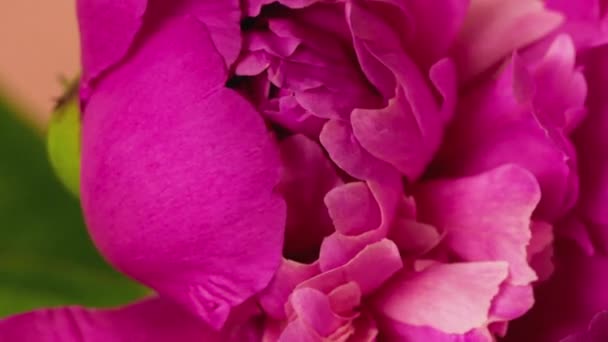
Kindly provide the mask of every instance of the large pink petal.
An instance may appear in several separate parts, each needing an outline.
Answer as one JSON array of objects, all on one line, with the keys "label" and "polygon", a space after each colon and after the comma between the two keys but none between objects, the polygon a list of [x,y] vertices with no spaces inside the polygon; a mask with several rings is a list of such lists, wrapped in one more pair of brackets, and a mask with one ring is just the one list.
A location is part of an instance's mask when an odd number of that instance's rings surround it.
[{"label": "large pink petal", "polygon": [[294,135],[280,142],[280,147],[284,170],[283,177],[277,189],[284,195],[287,205],[287,217],[284,256],[288,258],[307,261],[316,259],[323,238],[334,231],[332,223],[323,199],[330,190],[342,183],[329,159],[325,156],[319,144],[302,135]]},{"label": "large pink petal", "polygon": [[473,329],[482,328],[489,321],[489,312],[493,298],[498,294],[500,285],[508,276],[508,265],[503,262],[474,262],[472,263],[438,264],[429,267],[419,272],[402,272],[390,281],[374,299],[374,306],[381,316],[403,324],[418,327],[429,327],[448,334],[464,334]]},{"label": "large pink petal", "polygon": [[[545,9],[542,0],[514,0],[510,1],[494,0],[472,0],[461,32],[457,42],[451,52],[456,61],[461,80],[468,81],[517,50],[541,38],[560,25],[562,18],[558,13]],[[511,34],[515,29],[519,34]]]},{"label": "large pink petal", "polygon": [[421,185],[416,194],[416,200],[419,218],[422,222],[428,222],[445,231],[445,245],[464,259],[473,261],[502,260],[509,263],[511,281],[516,285],[524,285],[536,279],[536,275],[528,264],[526,248],[531,238],[530,226],[532,213],[540,198],[539,187],[534,177],[524,169],[511,165],[506,165],[476,176],[452,180],[444,180],[431,182]]},{"label": "large pink petal", "polygon": [[80,31],[83,70],[82,81],[84,85],[125,56],[143,22],[143,17],[149,0],[131,0],[123,1],[101,0],[77,0],[77,7]]},{"label": "large pink petal", "polygon": [[150,299],[119,309],[86,309],[78,307],[71,307],[52,309],[45,309],[15,316],[0,321],[0,341],[13,342],[137,342],[160,342],[173,341],[188,342],[257,341],[259,337],[259,331],[254,325],[247,323],[241,326],[227,326],[225,331],[217,332],[197,319],[170,302],[160,299]]},{"label": "large pink petal", "polygon": [[137,51],[103,79],[94,92],[84,114],[83,130],[82,193],[83,207],[90,232],[96,244],[109,261],[122,271],[179,303],[215,327],[221,327],[232,308],[266,287],[280,263],[285,219],[285,204],[273,191],[280,178],[279,154],[260,116],[244,98],[223,86],[226,79],[225,63],[217,52],[204,26],[190,17],[166,21],[140,45]]}]

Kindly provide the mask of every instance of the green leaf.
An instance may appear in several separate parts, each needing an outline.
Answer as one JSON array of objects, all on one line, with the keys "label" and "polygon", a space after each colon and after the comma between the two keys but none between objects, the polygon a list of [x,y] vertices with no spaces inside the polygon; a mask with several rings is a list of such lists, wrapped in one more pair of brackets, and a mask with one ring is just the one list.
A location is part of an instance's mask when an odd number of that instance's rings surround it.
[{"label": "green leaf", "polygon": [[43,139],[16,119],[15,111],[0,99],[0,317],[40,307],[75,304],[99,307],[122,305],[144,295],[148,291],[119,274],[104,262],[89,239],[81,214],[79,202],[62,187],[54,176],[47,158]]},{"label": "green leaf", "polygon": [[71,96],[68,91],[68,95],[64,102],[58,105],[50,121],[47,136],[47,147],[50,161],[56,174],[67,189],[78,198],[80,191],[80,113],[77,96]]}]

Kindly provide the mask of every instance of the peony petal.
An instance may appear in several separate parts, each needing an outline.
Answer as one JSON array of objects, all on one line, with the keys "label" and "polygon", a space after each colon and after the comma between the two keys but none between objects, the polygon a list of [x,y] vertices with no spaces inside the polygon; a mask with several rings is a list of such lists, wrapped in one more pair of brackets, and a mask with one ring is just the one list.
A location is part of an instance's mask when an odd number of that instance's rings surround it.
[{"label": "peony petal", "polygon": [[530,228],[532,234],[531,239],[527,247],[528,260],[530,265],[534,270],[538,276],[540,282],[541,281],[548,279],[554,270],[553,259],[553,225],[540,221],[533,221]]},{"label": "peony petal", "polygon": [[374,306],[381,316],[411,326],[432,328],[448,334],[463,334],[473,329],[483,327],[489,319],[489,312],[492,300],[499,291],[499,286],[506,278],[508,274],[508,265],[503,262],[475,262],[471,263],[439,264],[429,267],[419,272],[402,272],[392,280],[374,298]]},{"label": "peony petal", "polygon": [[500,291],[494,299],[490,311],[490,315],[493,320],[502,321],[509,321],[520,317],[528,311],[534,305],[534,297],[533,290],[531,285],[521,286],[515,286],[505,283],[501,287]]},{"label": "peony petal", "polygon": [[[319,258],[320,267],[323,272],[343,265],[347,263],[365,247],[386,237],[394,218],[397,213],[400,197],[402,194],[399,189],[401,182],[397,175],[387,175],[387,177],[381,181],[371,181],[367,183],[368,191],[373,195],[380,210],[381,219],[378,226],[371,230],[365,231],[358,235],[346,235],[339,231],[337,231],[324,239],[321,248]],[[349,204],[357,204],[363,206],[352,210],[361,211],[367,211],[369,204],[365,201],[354,202]],[[371,226],[366,224],[364,228],[371,228]],[[359,190],[363,183],[358,183]],[[337,220],[337,224],[342,224],[343,222]],[[339,230],[348,231],[348,229],[341,228]],[[335,213],[337,209],[330,209]]]},{"label": "peony petal", "polygon": [[77,9],[80,29],[82,64],[83,68],[82,83],[85,88],[88,83],[125,56],[143,23],[143,17],[148,4],[148,0],[128,0],[119,2],[107,0],[77,0]]},{"label": "peony petal", "polygon": [[[580,110],[580,95],[573,96],[571,100],[561,101],[570,96],[569,92],[576,93],[570,87],[585,86],[572,81],[562,82],[558,85],[544,84],[551,78],[576,78],[576,73],[568,65],[566,52],[561,57],[560,68],[550,68],[552,57],[548,57],[535,70],[516,55],[497,80],[471,91],[461,100],[457,114],[444,140],[442,149],[434,166],[438,173],[453,176],[471,176],[510,163],[516,164],[530,171],[536,176],[542,191],[542,197],[535,214],[543,219],[552,221],[565,215],[577,199],[578,187],[576,168],[576,157],[572,145],[564,133],[576,126],[579,115],[569,116],[573,111]],[[548,103],[563,104],[556,107]],[[542,70],[545,63],[547,68]]]},{"label": "peony petal", "polygon": [[317,263],[308,265],[285,259],[284,259],[281,265],[270,284],[259,296],[261,306],[268,315],[275,319],[286,319],[285,306],[290,295],[297,285],[319,274],[320,270]]},{"label": "peony petal", "polygon": [[438,1],[416,0],[411,1],[407,1],[407,7],[411,12],[410,16],[415,21],[412,25],[415,33],[407,43],[409,51],[416,55],[418,61],[427,67],[434,63],[446,55],[447,51],[453,44],[459,33],[472,0],[442,0]]},{"label": "peony petal", "polygon": [[333,166],[324,154],[319,144],[302,135],[294,135],[282,141],[280,147],[284,170],[282,179],[277,189],[285,198],[287,205],[287,217],[285,242],[283,255],[288,258],[296,260],[315,260],[323,238],[333,232],[332,221],[322,200],[330,190],[342,183]]},{"label": "peony petal", "polygon": [[[374,156],[393,165],[411,180],[420,176],[439,146],[446,118],[451,117],[451,113],[442,113],[432,93],[428,83],[416,65],[403,49],[398,33],[389,26],[388,22],[371,9],[354,2],[347,9],[354,37],[360,40],[364,47],[393,73],[397,82],[396,96],[388,102],[387,107],[380,109],[355,109],[350,116],[354,134],[363,147]],[[455,76],[438,77],[444,72],[449,72],[450,64],[442,63],[440,67],[441,72],[435,72],[435,76],[440,79],[443,88],[446,81],[451,79],[454,83],[453,87],[455,90]],[[441,88],[441,93],[456,93]]]},{"label": "peony petal", "polygon": [[424,254],[439,244],[442,238],[436,228],[430,225],[416,221],[412,219],[406,219],[402,218],[395,221],[392,226],[388,236],[391,240],[395,242],[399,248],[402,256],[419,256]]},{"label": "peony petal", "polygon": [[561,341],[562,342],[595,342],[604,341],[608,340],[608,311],[602,311],[595,315],[591,321],[589,325],[588,331],[573,335],[572,335]]},{"label": "peony petal", "polygon": [[331,306],[331,302],[326,294],[318,290],[311,288],[306,287],[296,289],[290,297],[290,303],[297,320],[302,320],[304,324],[312,329],[319,335],[326,338],[342,325],[346,323],[349,319],[341,317],[334,312]]},{"label": "peony petal", "polygon": [[389,319],[383,318],[380,323],[382,341],[392,342],[411,341],[453,342],[487,342],[494,341],[494,339],[487,329],[476,329],[463,334],[449,334],[430,327],[416,326],[405,324]]},{"label": "peony petal", "polygon": [[318,289],[325,293],[328,293],[339,286],[349,282],[355,282],[360,288],[363,295],[369,294],[377,289],[403,266],[397,247],[393,242],[387,239],[383,239],[375,243],[370,244],[364,248],[347,263],[339,267],[329,270],[298,285],[298,288],[305,287],[310,287]]},{"label": "peony petal", "polygon": [[574,41],[576,48],[580,51],[587,48],[603,44],[608,41],[606,34],[608,33],[608,26],[606,26],[606,20],[605,13],[602,15],[602,5],[605,12],[605,1],[601,0],[581,0],[577,1],[561,0],[545,0],[546,4],[548,8],[559,12],[566,18],[555,34],[559,34],[566,33],[571,36]]},{"label": "peony petal", "polygon": [[217,329],[223,325],[231,309],[267,286],[280,264],[286,209],[281,198],[272,191],[281,177],[278,149],[274,146],[261,118],[247,101],[231,90],[223,87],[226,77],[224,65],[203,25],[190,17],[166,21],[122,64],[100,82],[85,111],[83,126],[83,168],[82,177],[83,207],[90,232],[98,248],[117,268],[184,306]]},{"label": "peony petal", "polygon": [[605,87],[608,82],[608,44],[591,51],[585,61],[585,69],[590,91],[587,103],[589,110],[589,115],[576,132],[573,139],[577,148],[580,164],[581,194],[577,210],[589,230],[589,234],[601,253],[608,254],[608,198],[608,142],[608,99],[606,98]]},{"label": "peony petal", "polygon": [[526,247],[531,239],[530,224],[531,215],[540,198],[539,187],[534,177],[524,169],[511,165],[507,165],[476,176],[461,179],[430,182],[422,185],[416,192],[416,197],[419,219],[424,222],[428,222],[445,231],[445,245],[464,259],[474,261],[501,260],[509,262],[510,278],[514,285],[524,285],[536,279],[536,275],[528,264]]},{"label": "peony petal", "polygon": [[[542,0],[515,0],[511,1],[493,0],[472,0],[460,36],[452,50],[452,54],[458,66],[458,74],[464,82],[472,79],[518,49],[523,47],[541,38],[560,25],[562,18],[558,13],[545,9]],[[517,29],[518,35],[509,34]]]},{"label": "peony petal", "polygon": [[[585,255],[583,251],[570,241],[558,240],[555,249],[555,271],[550,279],[538,285],[535,292],[535,304],[530,311],[522,318],[511,323],[507,337],[505,341],[511,342],[526,341],[559,341],[569,335],[586,330],[589,321],[599,312],[608,308],[608,272],[608,258],[600,255],[591,256]],[[591,341],[604,341],[600,339]]]},{"label": "peony petal", "polygon": [[362,182],[354,182],[339,186],[334,188],[327,193],[324,200],[334,225],[336,231],[341,234],[348,235],[358,235],[376,228],[380,225],[381,219],[381,213],[377,202],[366,183]]},{"label": "peony petal", "polygon": [[71,307],[52,309],[45,309],[15,316],[0,321],[0,341],[39,342],[79,342],[83,341],[92,342],[133,342],[137,341],[156,342],[174,341],[187,342],[203,341],[208,342],[235,341],[255,341],[259,339],[259,330],[253,325],[248,323],[242,326],[227,326],[225,330],[218,333],[172,303],[156,298],[147,300],[119,309],[85,309],[78,307]]}]

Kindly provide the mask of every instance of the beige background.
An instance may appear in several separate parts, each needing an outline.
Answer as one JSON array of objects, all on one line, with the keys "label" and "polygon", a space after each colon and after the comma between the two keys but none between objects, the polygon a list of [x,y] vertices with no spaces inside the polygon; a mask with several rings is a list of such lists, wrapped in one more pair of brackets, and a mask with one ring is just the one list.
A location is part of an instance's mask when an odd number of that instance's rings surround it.
[{"label": "beige background", "polygon": [[53,104],[53,98],[61,94],[62,88],[58,80],[61,75],[71,78],[78,74],[79,66],[79,55],[77,26],[75,10],[75,0],[0,0],[0,87],[3,97],[7,97],[39,127],[45,127]]}]

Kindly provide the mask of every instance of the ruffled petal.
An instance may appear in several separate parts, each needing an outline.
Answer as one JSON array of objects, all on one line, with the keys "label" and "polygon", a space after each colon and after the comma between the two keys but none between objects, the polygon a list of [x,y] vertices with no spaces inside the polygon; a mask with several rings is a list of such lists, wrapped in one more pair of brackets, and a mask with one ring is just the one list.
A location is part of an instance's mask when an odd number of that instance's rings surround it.
[{"label": "ruffled petal", "polygon": [[362,182],[353,182],[335,188],[328,192],[325,198],[326,205],[333,222],[336,231],[345,235],[357,235],[368,231],[378,227],[381,221],[381,213],[377,202],[366,183]]},{"label": "ruffled petal", "polygon": [[147,300],[119,309],[86,309],[78,307],[71,307],[52,309],[45,309],[15,316],[0,321],[0,341],[29,342],[106,342],[110,341],[119,342],[132,342],[136,341],[157,342],[174,341],[187,342],[258,341],[260,332],[255,325],[248,323],[238,326],[227,326],[225,330],[220,332],[215,331],[211,328],[170,302],[156,298]]},{"label": "ruffled petal", "polygon": [[381,286],[387,280],[402,268],[403,264],[400,257],[398,249],[394,243],[386,238],[375,243],[371,243],[364,248],[347,263],[339,267],[324,272],[319,275],[301,283],[298,287],[312,287],[327,293],[340,285],[350,282],[355,282],[360,288],[364,296],[370,294]]},{"label": "ruffled petal", "polygon": [[316,259],[323,238],[334,231],[332,223],[323,199],[330,190],[342,183],[333,166],[324,154],[319,144],[302,135],[295,135],[281,141],[280,147],[284,170],[282,179],[277,189],[285,198],[287,205],[287,214],[286,233],[284,249],[284,257],[296,260]]},{"label": "ruffled petal", "polygon": [[422,184],[415,194],[419,218],[422,222],[428,222],[445,231],[444,244],[465,260],[475,261],[498,260],[508,261],[511,281],[516,285],[524,285],[536,279],[536,275],[528,264],[526,248],[531,238],[530,226],[532,214],[540,198],[538,183],[532,175],[524,169],[511,165],[507,165],[473,177],[450,180],[436,181]]},{"label": "ruffled petal", "polygon": [[224,86],[226,75],[224,62],[216,50],[203,24],[191,17],[166,21],[140,45],[137,51],[103,79],[94,92],[84,114],[83,131],[82,190],[83,208],[91,235],[101,251],[117,268],[184,306],[217,329],[223,325],[231,309],[267,286],[280,264],[286,209],[283,201],[273,190],[280,178],[279,154],[260,116],[244,98]]},{"label": "ruffled petal", "polygon": [[[545,220],[554,220],[565,215],[574,204],[578,194],[578,185],[575,150],[566,137],[567,132],[578,125],[580,111],[586,88],[584,83],[577,83],[580,73],[572,67],[573,56],[566,53],[554,56],[550,53],[539,64],[529,65],[516,55],[504,70],[497,81],[487,83],[483,86],[468,92],[461,100],[457,114],[444,140],[442,149],[432,168],[438,173],[453,177],[473,175],[510,163],[516,164],[530,171],[536,176],[542,191],[542,197],[535,214]],[[553,78],[562,80],[557,85],[547,81]],[[564,43],[567,47],[568,42],[558,41],[556,48]]]},{"label": "ruffled petal", "polygon": [[476,262],[472,263],[438,264],[429,267],[419,272],[402,272],[387,285],[374,297],[374,306],[381,316],[406,325],[423,328],[432,328],[448,334],[464,334],[473,329],[481,328],[489,321],[489,312],[493,298],[498,294],[500,285],[508,277],[508,265],[503,262]]},{"label": "ruffled petal", "polygon": [[[458,67],[458,73],[462,81],[468,81],[475,77],[515,51],[543,37],[561,24],[563,18],[558,13],[547,10],[541,0],[515,0],[511,1],[493,0],[472,0],[461,32],[457,42],[451,51]],[[519,34],[511,34],[515,30]]]},{"label": "ruffled petal", "polygon": [[286,319],[285,306],[290,295],[297,285],[319,274],[320,270],[317,263],[308,265],[285,259],[276,273],[272,281],[266,289],[259,295],[260,304],[266,313],[275,319]]}]

